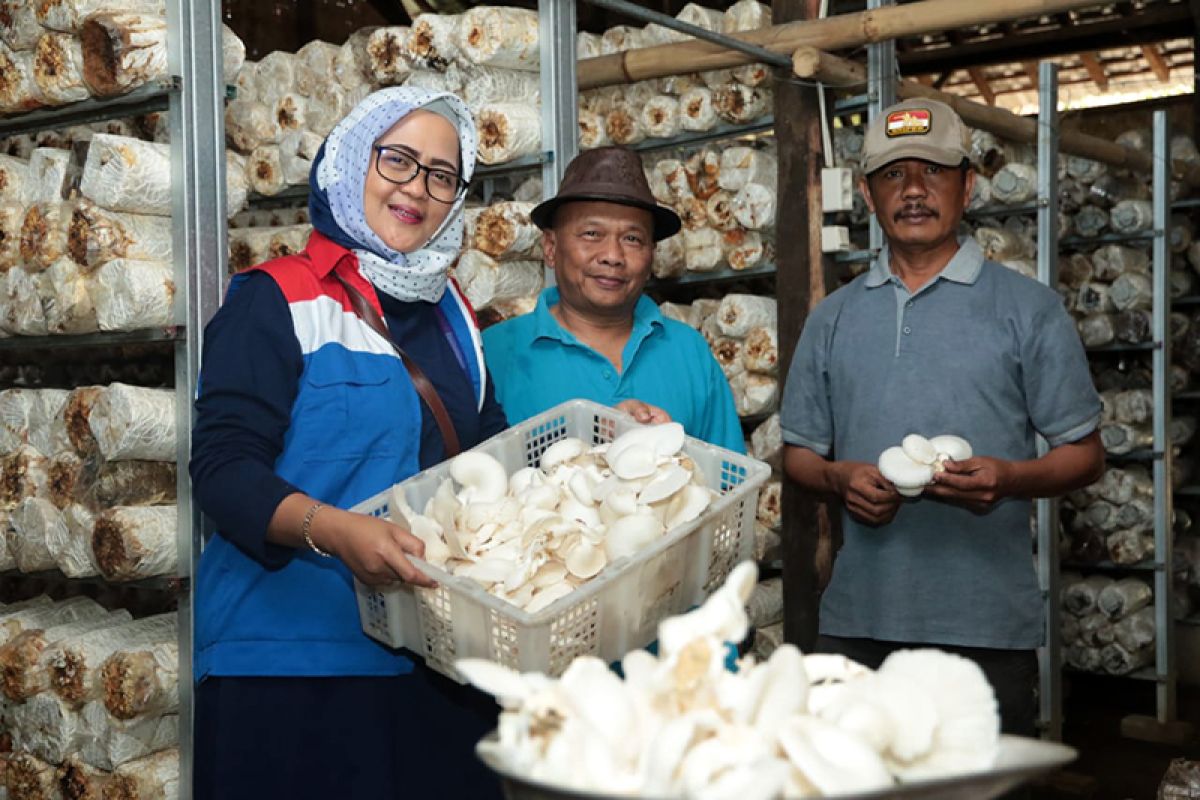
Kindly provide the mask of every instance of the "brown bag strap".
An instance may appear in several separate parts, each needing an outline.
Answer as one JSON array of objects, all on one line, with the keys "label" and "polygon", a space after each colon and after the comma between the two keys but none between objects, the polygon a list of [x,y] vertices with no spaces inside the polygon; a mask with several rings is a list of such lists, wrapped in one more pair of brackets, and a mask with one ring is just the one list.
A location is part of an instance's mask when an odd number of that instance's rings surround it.
[{"label": "brown bag strap", "polygon": [[458,455],[461,451],[460,443],[451,419],[432,382],[415,362],[393,339],[383,319],[361,292],[335,271],[334,275],[346,290],[355,313],[374,330],[388,341],[399,356],[408,373],[417,392],[430,409],[441,433],[447,458]]}]

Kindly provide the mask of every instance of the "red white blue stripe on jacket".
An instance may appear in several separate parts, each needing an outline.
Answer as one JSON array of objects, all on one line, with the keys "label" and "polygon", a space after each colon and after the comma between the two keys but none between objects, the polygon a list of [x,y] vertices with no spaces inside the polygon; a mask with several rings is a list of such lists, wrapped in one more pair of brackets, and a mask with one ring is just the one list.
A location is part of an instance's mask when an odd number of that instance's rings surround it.
[{"label": "red white blue stripe on jacket", "polygon": [[[286,298],[304,362],[284,448],[274,470],[295,487],[331,506],[349,508],[419,471],[421,403],[404,366],[388,342],[359,318],[334,271],[353,285],[382,313],[375,291],[360,273],[354,254],[314,232],[304,253],[270,261],[258,268],[276,280]],[[350,573],[339,560],[300,550],[283,569],[269,570],[218,535],[204,552],[197,578],[196,675],[251,676],[395,675],[412,669],[408,658],[373,641],[362,632]],[[439,304],[470,373],[481,408],[485,389],[481,340],[473,312],[452,281]]]}]

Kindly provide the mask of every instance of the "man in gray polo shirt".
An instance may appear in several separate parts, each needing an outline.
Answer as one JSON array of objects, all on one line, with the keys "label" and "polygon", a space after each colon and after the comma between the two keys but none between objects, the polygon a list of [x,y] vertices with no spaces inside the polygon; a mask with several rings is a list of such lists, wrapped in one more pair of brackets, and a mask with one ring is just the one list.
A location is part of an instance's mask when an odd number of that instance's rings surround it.
[{"label": "man in gray polo shirt", "polygon": [[[1097,480],[1103,472],[1104,455],[1097,431],[1101,408],[1075,328],[1054,291],[985,258],[973,239],[956,237],[975,177],[968,160],[969,132],[952,108],[933,100],[904,101],[886,110],[870,125],[864,142],[862,190],[888,241],[871,270],[823,300],[808,316],[787,377],[781,414],[788,476],[808,490],[842,498],[844,542],[821,602],[819,647],[876,667],[895,648],[935,645],[967,656],[978,662],[996,690],[1005,731],[1033,735],[1037,665],[1035,649],[1044,642],[1043,607],[1031,552],[1030,498],[1059,495]],[[909,435],[957,434],[972,443],[974,458],[952,462],[918,498],[904,499],[875,466],[880,453]],[[1034,434],[1042,434],[1052,449],[1038,459]]]}]

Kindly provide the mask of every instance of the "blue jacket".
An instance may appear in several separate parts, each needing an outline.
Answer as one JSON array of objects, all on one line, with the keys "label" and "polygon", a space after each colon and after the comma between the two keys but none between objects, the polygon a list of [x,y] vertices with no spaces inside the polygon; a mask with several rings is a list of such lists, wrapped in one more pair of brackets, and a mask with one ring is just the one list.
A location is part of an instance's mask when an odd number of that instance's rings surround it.
[{"label": "blue jacket", "polygon": [[[419,471],[421,405],[407,372],[391,346],[355,315],[335,271],[362,292],[380,312],[379,300],[349,251],[314,233],[305,252],[272,261],[257,268],[275,281],[285,297],[304,363],[274,472],[285,484],[333,506],[347,509]],[[306,676],[393,675],[412,670],[407,656],[379,644],[362,633],[350,571],[338,560],[299,549],[263,563],[218,532],[203,553],[196,578],[195,676]],[[489,393],[479,334],[466,300],[452,283],[438,304],[456,351],[462,356],[481,410]],[[230,294],[238,288],[240,276],[231,285]]]}]

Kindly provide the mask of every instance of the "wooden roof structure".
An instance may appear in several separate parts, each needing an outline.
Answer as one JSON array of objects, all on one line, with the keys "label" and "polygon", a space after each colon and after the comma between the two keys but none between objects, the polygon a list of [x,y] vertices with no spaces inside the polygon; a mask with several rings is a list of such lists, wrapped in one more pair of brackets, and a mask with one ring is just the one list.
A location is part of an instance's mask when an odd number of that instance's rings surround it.
[{"label": "wooden roof structure", "polygon": [[[1015,110],[1028,110],[1036,105],[1037,61],[1051,57],[1060,64],[1060,84],[1067,105],[1089,105],[1190,92],[1193,85],[1196,29],[1200,0],[1121,0],[1066,13],[897,40],[897,58],[900,74],[951,92]],[[258,58],[275,49],[294,50],[314,37],[340,44],[351,31],[369,25],[409,23],[412,15],[429,10],[453,14],[484,2],[473,0],[224,0],[225,18],[247,42],[250,57]],[[579,28],[598,32],[618,24],[641,24],[622,15],[576,0]],[[677,14],[689,0],[651,0],[641,5],[668,14]],[[864,10],[866,0],[831,0],[830,15]],[[490,0],[494,4],[536,8],[537,0]],[[726,8],[731,0],[698,0],[702,6]],[[863,60],[862,52],[841,54]]]}]

